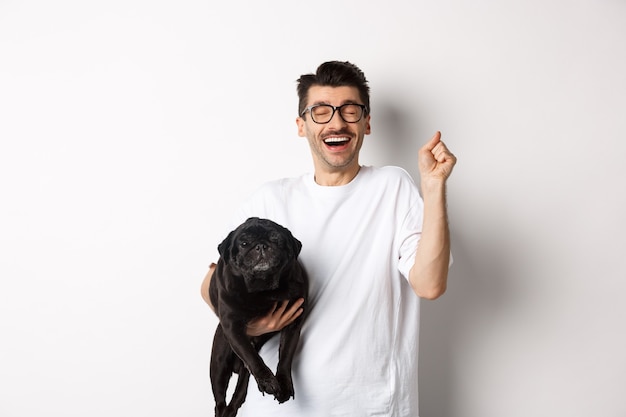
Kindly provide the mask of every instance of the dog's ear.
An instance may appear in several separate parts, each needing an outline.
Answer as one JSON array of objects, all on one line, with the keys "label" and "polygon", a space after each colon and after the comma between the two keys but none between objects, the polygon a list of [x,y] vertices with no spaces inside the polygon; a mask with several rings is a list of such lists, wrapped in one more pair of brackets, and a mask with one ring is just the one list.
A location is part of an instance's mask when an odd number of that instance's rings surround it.
[{"label": "dog's ear", "polygon": [[228,235],[218,246],[218,251],[220,255],[224,260],[227,264],[230,261],[231,249],[235,234],[235,229],[228,234]]},{"label": "dog's ear", "polygon": [[287,239],[287,246],[294,258],[298,257],[301,251],[302,247],[302,243],[296,238],[293,235],[289,229],[279,224],[275,224],[282,232]]},{"label": "dog's ear", "polygon": [[302,248],[302,244],[299,240],[294,237],[294,243],[296,246],[296,258],[300,253]]},{"label": "dog's ear", "polygon": [[294,254],[294,258],[298,257],[301,251],[302,247],[302,243],[289,232],[289,236],[291,240],[291,242],[290,246]]}]

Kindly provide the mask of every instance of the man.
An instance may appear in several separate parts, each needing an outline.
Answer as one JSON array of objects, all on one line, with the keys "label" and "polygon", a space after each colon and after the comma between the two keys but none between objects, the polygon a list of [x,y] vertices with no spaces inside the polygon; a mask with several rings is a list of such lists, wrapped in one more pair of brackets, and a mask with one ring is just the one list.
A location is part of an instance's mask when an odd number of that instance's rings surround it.
[{"label": "man", "polygon": [[[439,131],[419,151],[418,159],[422,195],[406,171],[397,167],[374,168],[360,165],[359,154],[365,135],[370,133],[369,87],[363,72],[352,63],[332,61],[319,66],[316,73],[301,76],[298,81],[299,115],[296,120],[299,136],[308,138],[315,173],[266,183],[239,209],[231,224],[233,228],[250,216],[267,217],[290,229],[303,245],[300,257],[310,279],[310,305],[293,371],[296,398],[281,404],[260,394],[252,380],[246,401],[240,411],[241,416],[412,416],[418,416],[417,374],[420,298],[435,299],[445,292],[450,258],[450,242],[446,210],[446,182],[457,160],[443,143]],[[280,329],[302,313],[298,305],[287,310],[284,302],[265,317],[249,324],[248,334],[258,334]],[[271,370],[276,368],[278,347],[276,336],[260,351]],[[212,266],[202,285],[202,295],[209,305],[207,290],[213,271]]]}]

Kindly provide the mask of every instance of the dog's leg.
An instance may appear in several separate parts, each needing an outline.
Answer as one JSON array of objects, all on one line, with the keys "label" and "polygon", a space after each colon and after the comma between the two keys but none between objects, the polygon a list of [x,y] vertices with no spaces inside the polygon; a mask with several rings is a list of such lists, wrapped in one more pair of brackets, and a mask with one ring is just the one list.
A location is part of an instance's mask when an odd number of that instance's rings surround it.
[{"label": "dog's leg", "polygon": [[236,416],[238,410],[244,402],[246,398],[248,387],[250,373],[245,367],[242,363],[238,371],[238,378],[236,386],[231,399],[222,416],[225,417],[232,417]]},{"label": "dog's leg", "polygon": [[256,380],[260,391],[273,395],[277,394],[280,389],[278,381],[267,365],[266,365],[249,338],[245,333],[245,322],[238,325],[230,323],[233,325],[224,328],[224,333],[234,351],[247,367]]},{"label": "dog's leg", "polygon": [[283,329],[281,335],[279,354],[279,360],[277,368],[276,376],[280,386],[280,390],[275,396],[276,400],[282,403],[295,396],[292,378],[292,366],[300,335],[302,325],[302,321],[300,320],[295,323]]},{"label": "dog's leg", "polygon": [[224,334],[222,326],[218,324],[214,337],[210,365],[210,377],[215,404],[215,417],[224,417],[226,412],[226,397],[228,385],[232,374],[235,358],[234,354]]}]

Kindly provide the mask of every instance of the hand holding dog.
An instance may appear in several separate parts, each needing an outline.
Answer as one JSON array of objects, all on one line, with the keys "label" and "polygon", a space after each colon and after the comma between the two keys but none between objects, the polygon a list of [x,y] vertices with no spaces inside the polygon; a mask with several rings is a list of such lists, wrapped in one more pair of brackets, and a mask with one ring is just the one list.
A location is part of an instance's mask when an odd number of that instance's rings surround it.
[{"label": "hand holding dog", "polygon": [[[247,323],[246,334],[251,337],[262,336],[260,335],[276,332],[281,330],[295,321],[303,312],[302,306],[305,299],[298,299],[287,311],[287,307],[290,300],[285,300],[280,303],[276,303],[270,311],[264,316],[253,319]],[[215,313],[215,308],[212,304],[209,297],[208,290],[217,265],[212,263],[202,283],[201,290],[201,295],[204,300]]]},{"label": "hand holding dog", "polygon": [[300,298],[287,310],[289,302],[288,300],[283,301],[280,303],[275,303],[273,308],[265,316],[254,319],[248,322],[246,332],[247,335],[252,337],[279,331],[292,323],[303,313],[303,309],[301,307],[304,302],[304,298]]}]

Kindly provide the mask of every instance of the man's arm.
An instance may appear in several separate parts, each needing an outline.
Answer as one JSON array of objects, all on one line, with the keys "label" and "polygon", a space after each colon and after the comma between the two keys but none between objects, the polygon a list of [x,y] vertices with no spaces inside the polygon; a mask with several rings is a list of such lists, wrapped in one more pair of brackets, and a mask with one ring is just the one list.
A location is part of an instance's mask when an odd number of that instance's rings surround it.
[{"label": "man's arm", "polygon": [[216,264],[212,263],[209,268],[209,270],[203,280],[201,286],[201,295],[204,301],[208,304],[211,309],[215,312],[215,308],[212,304],[209,295],[209,290],[210,282],[213,276],[214,272],[216,268]]},{"label": "man's arm", "polygon": [[450,255],[450,236],[447,217],[446,196],[446,182],[456,162],[456,158],[441,141],[441,135],[439,131],[419,150],[419,164],[421,180],[422,197],[424,201],[424,215],[422,232],[416,255],[414,264],[409,273],[409,281],[414,291],[418,296],[428,299],[435,299],[441,296],[446,290]]}]

